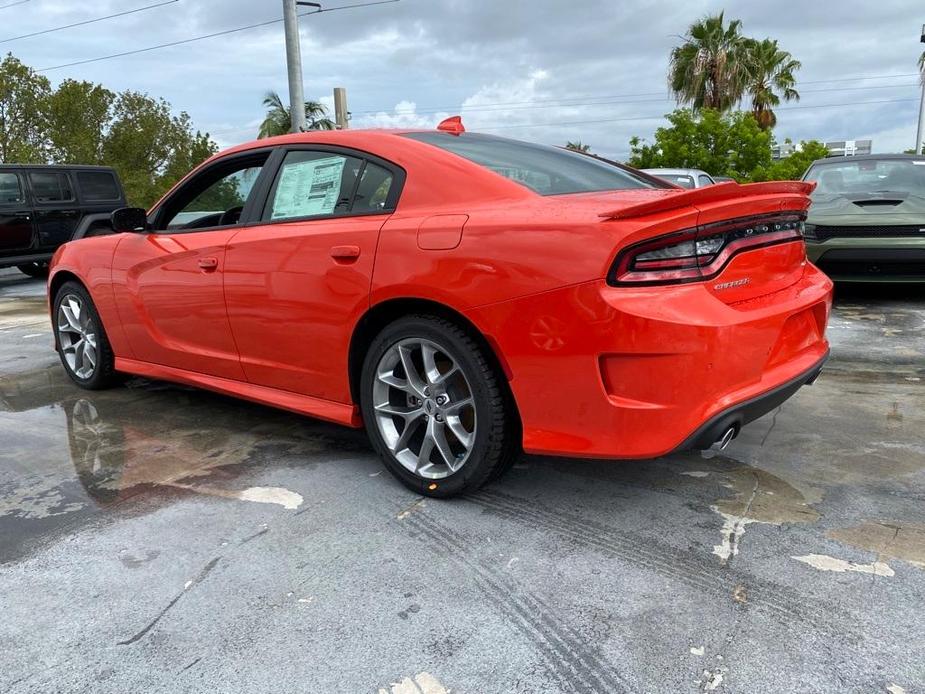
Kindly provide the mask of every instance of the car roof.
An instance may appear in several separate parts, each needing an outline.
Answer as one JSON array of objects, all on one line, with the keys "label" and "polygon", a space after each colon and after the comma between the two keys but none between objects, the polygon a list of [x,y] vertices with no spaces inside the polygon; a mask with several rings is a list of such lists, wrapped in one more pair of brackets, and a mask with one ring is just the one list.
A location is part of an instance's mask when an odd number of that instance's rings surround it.
[{"label": "car roof", "polygon": [[925,161],[925,155],[920,155],[900,153],[889,153],[885,154],[874,154],[827,157],[816,160],[812,162],[811,167],[820,164],[831,164],[844,163],[848,161],[893,160],[916,160]]},{"label": "car roof", "polygon": [[[204,167],[228,157],[282,147],[306,145],[346,149],[380,158],[406,171],[415,170],[420,174],[413,179],[406,179],[402,194],[403,204],[417,205],[448,204],[472,204],[472,200],[489,200],[531,198],[537,195],[523,185],[493,172],[487,168],[438,146],[411,138],[398,136],[416,132],[436,133],[440,130],[408,129],[343,129],[329,131],[313,130],[245,142],[217,153],[191,171],[156,203],[155,207]],[[467,175],[467,185],[452,187],[432,185],[433,180],[443,180],[460,175]],[[445,132],[446,138],[457,137],[455,133]]]},{"label": "car roof", "polygon": [[88,171],[99,171],[114,172],[113,168],[108,166],[92,165],[68,165],[46,164],[12,164],[0,163],[0,168],[5,169],[30,170],[34,169],[43,170],[65,170]]}]

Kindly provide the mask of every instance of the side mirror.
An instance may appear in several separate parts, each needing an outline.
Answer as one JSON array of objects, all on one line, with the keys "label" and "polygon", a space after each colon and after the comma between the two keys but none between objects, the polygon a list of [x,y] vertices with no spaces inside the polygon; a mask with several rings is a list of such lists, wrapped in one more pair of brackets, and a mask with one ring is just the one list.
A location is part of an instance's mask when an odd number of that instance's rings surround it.
[{"label": "side mirror", "polygon": [[141,208],[124,207],[114,210],[111,215],[111,224],[114,232],[119,233],[143,231],[147,229],[147,214],[145,210]]}]

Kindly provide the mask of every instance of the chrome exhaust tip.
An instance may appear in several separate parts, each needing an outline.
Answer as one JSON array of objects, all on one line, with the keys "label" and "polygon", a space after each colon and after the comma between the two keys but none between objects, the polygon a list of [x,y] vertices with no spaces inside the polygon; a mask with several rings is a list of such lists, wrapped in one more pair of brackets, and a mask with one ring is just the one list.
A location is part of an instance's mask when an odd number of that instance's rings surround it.
[{"label": "chrome exhaust tip", "polygon": [[730,426],[719,439],[714,442],[709,448],[701,451],[702,457],[708,459],[712,458],[720,452],[726,449],[731,441],[736,435],[738,429],[734,426]]}]

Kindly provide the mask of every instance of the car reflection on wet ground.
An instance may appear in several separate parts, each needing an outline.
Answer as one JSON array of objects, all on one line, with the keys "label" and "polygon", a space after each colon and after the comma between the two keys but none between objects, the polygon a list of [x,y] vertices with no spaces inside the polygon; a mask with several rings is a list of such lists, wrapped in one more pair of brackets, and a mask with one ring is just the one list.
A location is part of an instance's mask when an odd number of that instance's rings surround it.
[{"label": "car reflection on wet ground", "polygon": [[390,479],[358,432],[196,390],[134,378],[115,390],[90,393],[70,385],[52,352],[42,284],[3,270],[0,276],[0,682],[2,692],[87,691],[169,691],[520,692],[549,691],[916,692],[925,680],[925,341],[925,290],[865,288],[840,291],[830,330],[833,358],[816,384],[744,430],[725,453],[708,460],[691,453],[638,464],[523,457],[508,476],[471,498],[444,502],[420,499]]}]

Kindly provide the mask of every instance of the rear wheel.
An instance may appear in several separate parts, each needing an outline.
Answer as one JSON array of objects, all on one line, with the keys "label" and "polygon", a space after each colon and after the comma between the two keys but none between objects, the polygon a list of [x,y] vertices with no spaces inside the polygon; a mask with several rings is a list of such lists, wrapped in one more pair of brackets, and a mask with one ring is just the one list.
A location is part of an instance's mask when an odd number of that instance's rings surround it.
[{"label": "rear wheel", "polygon": [[473,491],[505,469],[515,450],[516,418],[499,376],[476,341],[456,324],[431,316],[410,316],[387,326],[374,340],[365,359],[361,380],[361,405],[366,428],[371,440],[390,472],[412,490],[429,496],[446,497]]},{"label": "rear wheel", "polygon": [[75,282],[65,282],[56,294],[53,307],[53,317],[59,354],[63,365],[70,378],[81,387],[92,390],[102,389],[111,386],[115,380],[114,356],[101,321],[89,294],[83,286]]},{"label": "rear wheel", "polygon": [[42,261],[37,261],[16,266],[18,270],[32,278],[45,278],[48,276],[49,268],[48,262]]}]

